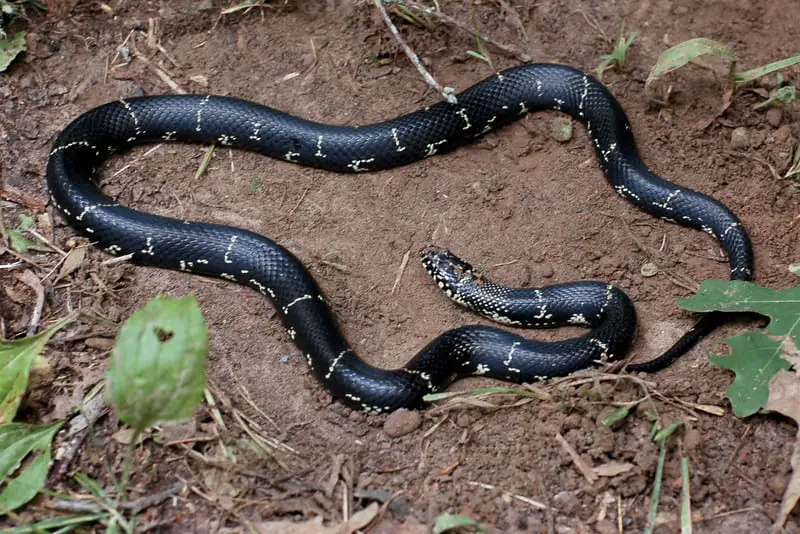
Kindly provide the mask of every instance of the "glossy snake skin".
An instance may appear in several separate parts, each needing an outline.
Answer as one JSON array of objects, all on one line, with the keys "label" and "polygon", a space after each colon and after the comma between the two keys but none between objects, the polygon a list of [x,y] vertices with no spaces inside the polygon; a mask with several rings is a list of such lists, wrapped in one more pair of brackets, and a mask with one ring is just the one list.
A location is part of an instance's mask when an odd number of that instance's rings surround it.
[{"label": "glossy snake skin", "polygon": [[[134,263],[222,278],[253,288],[271,300],[288,333],[322,385],[344,404],[373,414],[404,407],[420,408],[423,395],[446,387],[456,377],[478,374],[521,383],[566,374],[596,362],[624,356],[635,331],[635,311],[625,294],[602,282],[583,282],[533,290],[510,290],[476,277],[469,266],[444,251],[427,251],[422,260],[449,297],[496,321],[519,326],[555,326],[559,324],[582,324],[591,328],[584,336],[556,343],[536,342],[490,326],[466,326],[442,333],[400,369],[378,369],[361,360],[346,342],[316,282],[296,257],[269,238],[233,227],[159,217],[122,206],[102,194],[91,178],[108,156],[141,144],[165,140],[228,145],[300,164],[342,172],[374,171],[409,164],[465,144],[534,110],[555,109],[567,113],[586,126],[602,169],[617,193],[652,215],[707,232],[717,238],[729,256],[731,279],[751,279],[753,263],[750,241],[739,220],[723,204],[705,195],[669,182],[649,172],[638,156],[629,123],[619,103],[598,80],[570,67],[552,64],[530,64],[501,71],[457,95],[458,104],[441,103],[377,124],[349,127],[315,123],[254,103],[227,97],[192,95],[158,96],[115,101],[87,112],[68,125],[55,141],[47,166],[47,181],[55,206],[69,224],[112,255],[131,255]],[[648,363],[628,367],[634,370],[657,370],[685,352],[720,321],[718,315],[707,315],[665,354]]]}]

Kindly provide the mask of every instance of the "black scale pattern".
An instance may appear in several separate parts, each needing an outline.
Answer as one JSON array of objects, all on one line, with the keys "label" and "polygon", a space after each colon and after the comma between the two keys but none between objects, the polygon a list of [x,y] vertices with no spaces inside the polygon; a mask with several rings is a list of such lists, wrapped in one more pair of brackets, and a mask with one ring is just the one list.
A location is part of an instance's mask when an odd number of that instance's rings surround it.
[{"label": "black scale pattern", "polygon": [[[92,180],[96,168],[112,154],[140,144],[163,140],[224,144],[310,166],[342,172],[373,171],[403,165],[458,147],[531,111],[559,108],[587,126],[601,166],[616,191],[650,214],[711,233],[720,241],[729,258],[732,279],[751,279],[753,258],[749,238],[739,221],[724,205],[705,195],[668,182],[649,172],[638,156],[626,116],[617,101],[600,82],[572,68],[560,65],[530,64],[500,72],[457,95],[458,105],[443,103],[381,123],[352,128],[314,123],[250,102],[224,97],[190,95],[145,97],[106,104],[81,115],[58,136],[48,161],[47,182],[56,208],[74,228],[114,255],[132,254],[132,261],[141,264],[224,278],[256,289],[272,300],[291,337],[308,360],[317,378],[336,398],[353,407],[374,413],[422,405],[422,395],[444,387],[460,375],[479,374],[519,382],[566,374],[599,360],[617,358],[625,353],[635,332],[635,311],[624,293],[595,281],[543,290],[552,311],[564,296],[577,300],[577,310],[558,312],[559,325],[578,314],[599,316],[585,336],[557,343],[539,343],[495,328],[476,326],[453,329],[436,338],[403,368],[385,371],[366,364],[350,350],[315,282],[296,257],[268,238],[241,229],[205,223],[186,222],[143,213],[118,205],[101,193]],[[628,369],[653,371],[663,367],[690,348],[719,322],[719,315],[707,315],[663,356]],[[534,293],[532,301],[521,300],[523,311],[542,314],[540,295]]]}]

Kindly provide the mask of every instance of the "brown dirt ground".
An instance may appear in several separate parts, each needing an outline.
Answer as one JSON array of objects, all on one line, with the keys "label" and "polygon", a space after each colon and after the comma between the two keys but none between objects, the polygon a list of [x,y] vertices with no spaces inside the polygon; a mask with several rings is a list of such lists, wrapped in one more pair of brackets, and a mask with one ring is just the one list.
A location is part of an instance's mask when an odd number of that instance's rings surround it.
[{"label": "brown dirt ground", "polygon": [[[345,501],[353,512],[366,506],[365,490],[400,494],[370,532],[421,532],[443,512],[464,513],[499,532],[617,532],[618,504],[626,533],[644,528],[657,455],[643,409],[612,432],[598,423],[618,403],[642,395],[630,381],[544,384],[554,399],[498,409],[463,406],[425,410],[421,427],[397,439],[386,436],[383,417],[368,418],[331,403],[259,295],[231,284],[122,264],[106,266],[102,252],[90,248],[87,261],[63,282],[47,278],[44,322],[65,314],[68,306],[118,321],[158,294],[197,293],[211,329],[210,373],[228,428],[217,426],[204,406],[191,423],[155,436],[138,449],[132,495],[157,491],[183,477],[198,489],[146,512],[145,521],[153,530],[218,531],[277,519],[341,521]],[[539,113],[456,152],[393,171],[351,177],[307,169],[255,155],[218,149],[205,175],[193,178],[205,148],[173,144],[112,160],[104,177],[105,190],[124,203],[151,212],[238,225],[276,238],[305,261],[329,297],[347,335],[371,363],[399,366],[441,331],[479,320],[445,300],[412,259],[394,295],[391,290],[404,254],[434,243],[452,248],[501,282],[523,286],[590,278],[618,283],[637,303],[640,330],[633,352],[637,360],[653,357],[692,323],[692,316],[674,305],[686,285],[727,274],[717,244],[709,236],[651,219],[616,196],[594,162],[588,138],[579,126],[566,144],[551,139],[552,113]],[[18,195],[2,203],[7,226],[21,213],[38,216],[38,228],[65,249],[74,233],[57,218],[49,224],[44,173],[47,150],[58,131],[84,110],[122,96],[165,93],[170,89],[139,59],[126,66],[117,49],[133,29],[155,24],[154,38],[174,62],[139,33],[127,40],[187,91],[236,95],[319,121],[361,125],[437,101],[391,39],[370,5],[346,0],[279,2],[265,9],[220,16],[224,2],[110,1],[111,14],[92,2],[52,2],[48,18],[31,13],[28,53],[0,78],[0,186]],[[795,104],[773,123],[751,107],[761,98],[742,89],[726,113],[703,128],[720,106],[722,89],[713,72],[690,67],[673,74],[671,106],[660,111],[644,94],[644,79],[665,45],[702,35],[733,44],[744,69],[796,54],[800,37],[795,0],[590,1],[473,1],[481,28],[497,39],[528,51],[536,60],[563,62],[591,71],[610,47],[591,21],[613,38],[622,27],[641,30],[623,73],[608,72],[605,79],[630,116],[644,160],[660,175],[720,198],[742,218],[755,244],[758,282],[776,288],[796,283],[786,266],[800,257],[798,184],[774,179],[764,161],[784,172],[800,131],[800,108]],[[716,416],[657,400],[654,404],[664,423],[681,420],[688,425],[667,455],[659,532],[676,531],[680,489],[679,451],[690,455],[696,532],[764,532],[776,514],[789,469],[795,426],[780,418]],[[61,332],[46,353],[53,365],[49,378],[35,385],[20,416],[33,422],[65,414],[102,373],[113,329],[83,319]],[[464,57],[474,39],[442,25],[428,32],[403,23],[401,29],[441,82],[462,89],[492,73],[485,63]],[[667,370],[647,378],[667,398],[727,407],[724,392],[731,376],[707,362],[705,352],[723,347],[710,339]],[[103,418],[71,467],[108,484],[122,447],[110,437],[120,426],[111,417]],[[18,280],[19,271],[4,271],[0,307],[5,337],[23,335],[31,318],[33,292]],[[298,452],[278,451],[284,467],[256,452],[231,415],[235,407],[260,424],[264,432]],[[634,464],[628,472],[588,483],[554,437],[559,432],[590,466],[616,461]],[[251,476],[213,468],[166,441],[200,436],[214,438],[189,445],[208,457],[223,458],[223,446]],[[469,22],[468,5],[441,1],[443,10]],[[52,515],[40,501],[24,510],[28,520]],[[243,390],[278,427],[277,431],[241,396]],[[646,279],[639,268],[650,260],[662,271]],[[497,68],[518,62],[490,49]],[[544,511],[509,493],[550,504],[556,511]],[[745,127],[744,145],[731,146],[731,132]],[[53,253],[31,253],[37,263],[54,265]],[[461,389],[496,383],[473,379],[452,386]],[[78,491],[67,476],[50,488]],[[785,531],[800,532],[800,516],[793,514]],[[722,328],[716,340],[754,322]],[[570,335],[562,331],[532,334],[544,338]],[[800,69],[783,73],[797,84]],[[772,87],[774,75],[752,87]]]}]

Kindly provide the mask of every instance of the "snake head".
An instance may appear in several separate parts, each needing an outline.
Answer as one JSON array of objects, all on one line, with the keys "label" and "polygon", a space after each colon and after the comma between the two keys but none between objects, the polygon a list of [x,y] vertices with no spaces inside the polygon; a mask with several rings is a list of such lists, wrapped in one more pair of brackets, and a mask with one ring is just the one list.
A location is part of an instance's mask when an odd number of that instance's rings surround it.
[{"label": "snake head", "polygon": [[447,292],[456,293],[461,286],[478,282],[480,278],[471,264],[463,260],[447,250],[436,248],[431,248],[424,250],[421,254],[421,260],[426,270],[440,288]]}]

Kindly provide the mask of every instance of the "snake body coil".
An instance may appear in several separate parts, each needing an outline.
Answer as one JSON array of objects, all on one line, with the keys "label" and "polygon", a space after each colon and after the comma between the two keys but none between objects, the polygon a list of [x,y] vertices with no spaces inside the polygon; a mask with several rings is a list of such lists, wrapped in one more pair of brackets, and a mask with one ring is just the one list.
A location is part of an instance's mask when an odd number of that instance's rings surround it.
[{"label": "snake body coil", "polygon": [[[258,290],[272,301],[288,332],[322,384],[340,401],[372,414],[421,405],[423,395],[446,386],[456,377],[477,374],[519,382],[566,374],[599,361],[624,356],[635,331],[635,312],[626,295],[611,286],[593,281],[518,292],[475,279],[471,271],[446,254],[431,250],[422,258],[437,282],[455,300],[497,321],[524,326],[587,325],[593,328],[582,337],[554,343],[535,342],[495,328],[475,326],[452,329],[434,340],[401,369],[387,370],[371,367],[356,356],[345,341],[315,281],[295,256],[266,237],[238,228],[178,220],[142,213],[117,204],[102,194],[92,180],[95,170],[109,155],[144,143],[165,140],[224,144],[305,165],[342,172],[374,171],[406,164],[458,147],[531,111],[553,108],[569,114],[587,127],[601,166],[617,193],[654,216],[705,231],[717,238],[728,255],[732,279],[748,280],[753,272],[750,240],[738,219],[722,204],[706,195],[672,184],[649,172],[638,156],[628,120],[617,101],[599,81],[570,67],[550,64],[531,64],[502,71],[457,95],[458,104],[440,103],[395,119],[355,128],[314,123],[250,102],[225,97],[184,95],[145,97],[109,103],[81,115],[58,136],[48,160],[47,181],[53,201],[68,223],[112,255],[131,255],[135,263],[224,278]],[[687,350],[717,323],[718,315],[707,315],[660,358],[628,369],[656,371]]]}]

